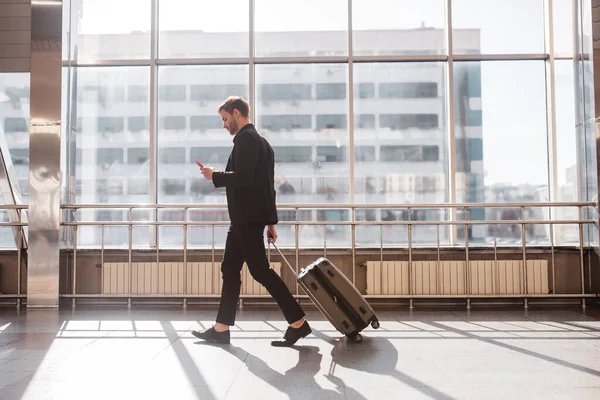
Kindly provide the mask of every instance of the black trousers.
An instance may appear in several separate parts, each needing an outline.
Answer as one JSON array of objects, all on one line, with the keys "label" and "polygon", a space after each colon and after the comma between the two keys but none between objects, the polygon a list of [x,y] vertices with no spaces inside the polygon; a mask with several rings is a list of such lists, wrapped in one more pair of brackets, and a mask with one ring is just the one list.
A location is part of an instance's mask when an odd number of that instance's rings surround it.
[{"label": "black trousers", "polygon": [[264,239],[265,224],[252,224],[239,226],[231,225],[227,235],[224,257],[222,263],[221,268],[223,283],[219,309],[216,321],[226,325],[233,326],[235,322],[236,311],[241,287],[241,270],[245,260],[249,270],[255,280],[264,286],[280,307],[288,323],[294,322],[304,317],[304,312],[281,278],[270,266],[266,255]]}]

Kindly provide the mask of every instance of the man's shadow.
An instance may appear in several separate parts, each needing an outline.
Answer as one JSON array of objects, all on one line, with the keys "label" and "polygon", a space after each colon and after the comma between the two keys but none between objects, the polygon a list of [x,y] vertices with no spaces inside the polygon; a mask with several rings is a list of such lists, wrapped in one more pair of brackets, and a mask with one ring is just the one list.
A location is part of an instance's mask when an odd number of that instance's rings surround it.
[{"label": "man's shadow", "polygon": [[344,399],[351,392],[353,400],[366,400],[366,398],[350,388],[346,387],[341,379],[331,376],[325,376],[337,386],[337,391],[323,388],[316,382],[315,378],[320,372],[323,355],[319,351],[319,346],[293,346],[289,348],[297,351],[299,355],[297,364],[292,368],[284,372],[283,374],[271,368],[266,362],[247,351],[231,344],[227,345],[217,345],[204,342],[194,342],[199,345],[217,346],[235,356],[242,361],[251,373],[286,395],[292,400],[303,400],[311,398]]}]

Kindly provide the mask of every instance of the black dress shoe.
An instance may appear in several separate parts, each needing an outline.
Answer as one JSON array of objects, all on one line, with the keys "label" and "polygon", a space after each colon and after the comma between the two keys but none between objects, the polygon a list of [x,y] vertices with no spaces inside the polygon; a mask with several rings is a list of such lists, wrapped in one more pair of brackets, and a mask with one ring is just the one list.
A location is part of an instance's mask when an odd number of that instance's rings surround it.
[{"label": "black dress shoe", "polygon": [[221,332],[218,332],[212,327],[204,331],[192,331],[191,333],[196,337],[212,343],[229,344],[230,342],[230,332],[229,330]]},{"label": "black dress shoe", "polygon": [[307,321],[305,321],[302,326],[298,328],[294,328],[290,326],[287,328],[286,332],[283,337],[283,340],[277,341],[272,341],[271,345],[275,347],[289,347],[293,345],[300,339],[305,337],[309,335],[312,331]]}]

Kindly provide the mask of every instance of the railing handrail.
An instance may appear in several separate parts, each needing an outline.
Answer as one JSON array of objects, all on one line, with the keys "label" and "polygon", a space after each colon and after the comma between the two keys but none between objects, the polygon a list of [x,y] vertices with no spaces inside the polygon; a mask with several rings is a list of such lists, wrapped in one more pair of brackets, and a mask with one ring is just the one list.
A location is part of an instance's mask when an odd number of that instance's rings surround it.
[{"label": "railing handrail", "polygon": [[0,209],[11,210],[19,210],[28,209],[29,205],[27,204],[15,204],[17,205],[11,204],[0,204]]},{"label": "railing handrail", "polygon": [[[402,221],[397,220],[395,221],[280,221],[277,225],[288,225],[293,226],[297,225],[336,226],[355,226],[368,225],[366,226],[395,225],[405,226],[412,225],[422,225],[426,226],[447,225],[540,225],[593,224],[597,222],[591,219],[573,220],[523,220],[519,219],[515,220],[451,220],[429,221],[410,221],[406,220]],[[232,223],[229,221],[185,221],[181,220],[165,221],[83,221],[61,222],[60,224],[64,226],[155,226],[213,226],[227,226]],[[10,226],[9,223],[0,224],[0,226]]]},{"label": "railing handrail", "polygon": [[[512,208],[553,207],[593,207],[598,206],[596,202],[515,202],[511,203],[424,203],[420,204],[406,203],[363,204],[339,203],[289,203],[277,204],[277,208],[286,209],[383,209],[421,209],[426,208],[433,209],[456,208]],[[93,209],[106,208],[133,209],[137,208],[146,209],[222,209],[228,208],[226,203],[204,203],[200,204],[184,203],[175,203],[169,204],[161,203],[157,204],[143,203],[99,204],[81,203],[83,204],[69,204],[61,205],[62,209]]]}]

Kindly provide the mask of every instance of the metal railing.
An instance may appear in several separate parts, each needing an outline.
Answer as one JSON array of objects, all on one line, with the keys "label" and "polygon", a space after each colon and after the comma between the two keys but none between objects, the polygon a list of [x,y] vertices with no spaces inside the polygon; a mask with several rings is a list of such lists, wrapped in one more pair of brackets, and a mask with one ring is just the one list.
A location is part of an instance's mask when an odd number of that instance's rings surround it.
[{"label": "metal railing", "polygon": [[[303,227],[323,227],[322,251],[325,258],[334,247],[328,241],[328,227],[344,227],[349,229],[349,244],[340,246],[352,260],[352,267],[349,278],[356,283],[357,254],[368,253],[383,262],[384,256],[392,248],[407,256],[409,265],[409,287],[412,287],[414,277],[410,273],[415,251],[434,251],[439,266],[443,251],[450,249],[464,251],[464,258],[468,265],[471,251],[482,248],[493,249],[494,261],[498,262],[498,253],[503,249],[520,252],[524,265],[527,260],[527,250],[532,248],[527,239],[527,226],[547,225],[549,229],[547,242],[537,246],[550,253],[550,264],[552,276],[552,293],[545,295],[529,295],[525,283],[525,293],[518,295],[474,295],[470,293],[470,283],[469,268],[466,269],[466,293],[459,295],[378,295],[366,296],[374,299],[385,298],[408,299],[412,308],[414,298],[466,298],[468,307],[472,298],[487,297],[491,298],[514,297],[522,298],[526,308],[528,298],[539,297],[580,298],[584,307],[586,297],[598,297],[592,291],[592,267],[588,256],[588,286],[586,294],[585,281],[585,251],[598,246],[595,237],[593,244],[584,234],[584,227],[597,226],[596,203],[589,202],[545,203],[448,204],[279,204],[278,210],[295,210],[295,221],[280,221],[280,226],[289,226],[293,233],[292,246],[280,246],[295,258],[296,272],[300,270],[300,256],[302,251],[315,249],[300,246],[300,232]],[[63,216],[60,229],[72,232],[72,242],[61,250],[72,254],[72,262],[69,266],[70,293],[60,295],[65,298],[71,298],[74,307],[78,298],[125,298],[130,307],[134,298],[158,299],[167,297],[182,299],[185,307],[189,298],[213,298],[218,296],[185,294],[173,295],[133,295],[130,286],[128,293],[122,295],[102,294],[81,294],[77,292],[78,253],[93,247],[78,246],[78,229],[89,226],[99,227],[101,231],[101,241],[99,246],[101,265],[104,264],[105,253],[109,250],[114,259],[115,252],[105,245],[105,231],[108,227],[119,226],[128,228],[127,244],[117,247],[127,252],[126,261],[131,275],[134,249],[133,240],[133,227],[144,226],[154,230],[153,235],[156,239],[154,246],[157,264],[162,250],[158,240],[160,227],[175,226],[183,229],[183,241],[180,248],[169,248],[170,252],[180,252],[184,265],[184,282],[187,282],[188,251],[210,252],[212,264],[216,262],[216,251],[223,248],[216,245],[215,227],[228,227],[229,221],[198,221],[188,220],[188,210],[226,209],[226,204],[113,204],[107,205],[89,204],[61,205]],[[567,247],[578,250],[581,293],[561,294],[556,293],[555,270],[555,251]],[[383,221],[356,221],[356,211],[365,209],[385,209],[406,210],[407,220]],[[102,210],[124,209],[128,211],[128,221],[112,221],[76,220],[78,210]],[[522,215],[520,219],[476,220],[469,219],[469,209],[519,209]],[[577,219],[525,219],[525,209],[556,209],[561,208],[577,208]],[[133,211],[143,209],[155,212],[159,210],[183,210],[183,221],[134,221]],[[345,221],[300,221],[299,216],[302,210],[349,210],[349,218]],[[188,246],[188,228],[198,226],[210,227],[211,232],[211,246],[195,248]],[[440,220],[413,220],[413,211],[424,209],[448,210],[453,209],[464,210],[465,219],[448,220],[447,216],[457,213],[442,212]],[[555,243],[554,235],[556,226],[572,225],[577,227],[577,239],[571,247]],[[503,246],[498,243],[497,229],[504,226],[519,226],[521,236],[511,242],[512,246]],[[22,267],[21,248],[16,248],[17,286],[16,294],[0,294],[0,298],[16,298],[18,307],[27,295],[21,293]],[[477,225],[492,227],[492,240],[486,243],[471,243],[469,230]],[[414,244],[414,231],[423,227],[433,227],[435,238],[424,244]],[[389,232],[394,236],[401,232],[406,234],[406,242],[384,243],[384,231],[387,227],[398,230]],[[369,228],[369,243],[363,246],[357,245],[357,229]],[[0,222],[0,227],[26,227],[28,222]],[[27,210],[26,205],[2,205],[0,210]],[[462,229],[463,237],[461,243],[457,238],[457,228]],[[441,229],[447,229],[447,235],[441,240]],[[378,231],[379,244],[373,234],[373,229]],[[296,297],[307,298],[299,293],[296,285]],[[524,268],[524,278],[527,283],[527,268]],[[248,295],[241,298],[254,298],[262,296]],[[68,213],[71,220],[66,219]]]},{"label": "metal railing", "polygon": [[[407,298],[412,308],[414,299],[455,297],[466,299],[469,308],[471,298],[488,297],[492,298],[513,297],[523,298],[525,307],[530,297],[580,298],[584,307],[586,297],[598,297],[591,293],[591,279],[588,279],[588,294],[585,289],[585,264],[584,249],[594,247],[597,243],[585,244],[584,227],[597,225],[596,204],[591,202],[565,202],[555,203],[545,203],[412,204],[279,204],[278,209],[295,210],[296,219],[292,221],[280,221],[279,226],[292,226],[294,234],[293,246],[287,246],[287,250],[293,252],[297,273],[300,268],[299,262],[300,254],[304,249],[300,244],[300,231],[302,227],[323,227],[323,256],[327,258],[328,244],[327,227],[350,227],[350,245],[341,247],[350,253],[352,260],[351,280],[355,283],[357,270],[356,255],[361,249],[357,244],[357,227],[379,227],[379,259],[383,262],[386,249],[392,247],[404,250],[407,254],[409,265],[409,288],[413,283],[410,273],[415,249],[435,249],[439,265],[442,249],[464,249],[467,266],[471,249],[484,247],[492,249],[497,262],[499,248],[497,232],[499,226],[520,226],[520,237],[513,247],[520,248],[524,269],[525,292],[520,295],[470,295],[470,283],[469,268],[466,269],[466,294],[454,296],[390,295],[366,296],[373,298]],[[62,206],[62,210],[72,212],[73,220],[62,222],[62,227],[73,230],[72,254],[73,260],[71,293],[62,296],[72,299],[72,306],[76,306],[76,299],[88,297],[113,297],[126,298],[130,307],[134,298],[183,298],[183,307],[187,306],[187,298],[209,298],[218,296],[185,294],[171,295],[133,295],[131,289],[131,275],[134,249],[133,240],[133,227],[145,226],[155,230],[152,234],[156,241],[153,246],[144,247],[156,250],[156,261],[158,265],[162,248],[158,241],[160,227],[177,226],[183,230],[183,240],[179,249],[169,249],[173,251],[181,251],[184,267],[184,289],[186,293],[188,252],[193,249],[188,245],[188,228],[202,226],[211,228],[211,244],[205,251],[210,249],[212,264],[216,262],[215,251],[222,248],[215,245],[215,227],[228,227],[230,221],[194,221],[188,219],[188,210],[226,209],[226,204],[159,204],[155,205],[141,204],[79,204]],[[77,294],[77,253],[82,250],[78,245],[78,229],[95,225],[101,229],[100,257],[103,266],[106,249],[105,240],[105,231],[108,227],[119,226],[128,228],[127,246],[116,246],[126,250],[130,284],[129,293],[123,295],[101,294]],[[555,250],[560,247],[554,241],[555,226],[572,225],[577,226],[578,238],[574,247],[579,250],[579,269],[581,280],[581,294],[555,294]],[[548,241],[540,246],[548,249],[551,255],[552,283],[553,293],[545,295],[532,295],[527,293],[527,249],[532,247],[527,242],[527,226],[547,225],[549,229]],[[407,219],[400,221],[356,221],[356,211],[363,209],[386,209],[407,210]],[[75,219],[78,211],[89,210],[112,210],[119,209],[128,211],[128,221],[79,221]],[[349,210],[349,221],[302,221],[297,218],[302,210]],[[469,209],[519,209],[522,215],[520,219],[476,220],[469,219]],[[164,221],[158,220],[146,221],[134,221],[132,212],[143,209],[155,211],[162,210],[183,210],[183,219],[179,221]],[[413,211],[424,209],[448,210],[452,209],[463,210],[466,218],[454,220],[445,219],[424,221],[412,219]],[[549,214],[551,209],[577,208],[577,219],[525,219],[526,209],[547,209]],[[492,226],[494,240],[490,243],[470,243],[470,229],[480,225]],[[413,243],[414,231],[425,226],[434,227],[436,239],[430,246],[417,246]],[[384,227],[401,227],[407,235],[406,243],[389,246],[384,243]],[[451,239],[443,243],[440,239],[440,230],[443,226],[449,229]],[[464,236],[460,244],[457,239],[457,228],[461,228]],[[590,210],[591,218],[584,218],[586,208]],[[588,261],[588,276],[592,277],[591,263]],[[296,297],[301,298],[307,297],[299,294],[296,284]],[[364,246],[363,250],[373,250],[374,246]],[[254,295],[242,296],[242,298],[261,297]],[[443,217],[452,213],[441,213]]]},{"label": "metal railing", "polygon": [[[6,227],[10,229],[16,228],[17,232],[16,237],[12,234],[8,235],[13,242],[16,243],[16,264],[17,272],[16,276],[17,280],[16,289],[16,293],[12,294],[7,294],[0,292],[0,299],[7,298],[12,299],[16,299],[16,305],[18,308],[21,306],[22,300],[26,298],[26,295],[22,293],[22,289],[21,284],[22,280],[23,260],[23,250],[21,245],[24,233],[24,228],[28,226],[28,222],[23,220],[21,212],[28,209],[28,205],[10,205],[2,204],[0,207],[0,211],[4,220],[0,222],[0,227]],[[7,212],[11,211],[16,211],[16,215],[19,221],[8,221],[8,217]],[[2,279],[0,274],[0,283]]]}]

